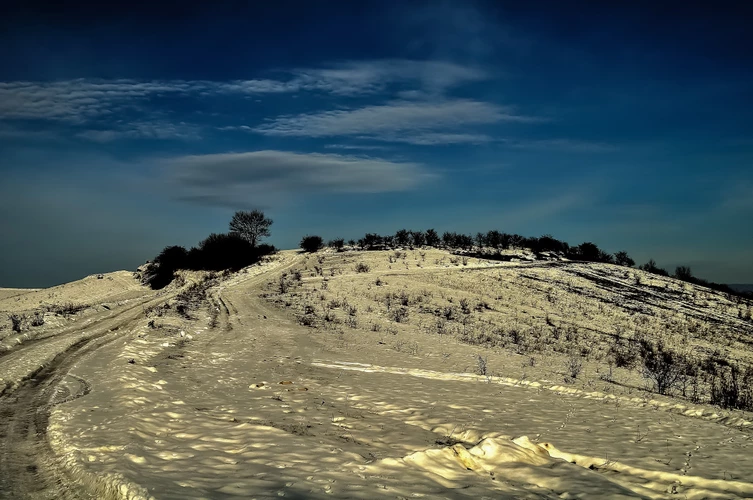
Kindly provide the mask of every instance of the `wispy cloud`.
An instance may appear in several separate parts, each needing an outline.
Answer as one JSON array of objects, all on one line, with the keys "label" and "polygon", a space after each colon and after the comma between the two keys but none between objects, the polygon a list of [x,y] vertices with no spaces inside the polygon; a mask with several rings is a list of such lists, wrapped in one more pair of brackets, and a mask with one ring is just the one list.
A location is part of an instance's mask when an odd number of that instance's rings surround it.
[{"label": "wispy cloud", "polygon": [[[461,139],[461,142],[477,141],[482,136],[474,136],[467,134],[448,133],[462,126],[508,122],[527,123],[540,121],[539,118],[520,115],[510,109],[490,103],[464,99],[446,99],[438,102],[393,101],[384,105],[368,106],[356,109],[336,110],[317,113],[280,117],[253,129],[257,133],[275,136],[324,137],[341,136],[362,136],[382,140],[394,140],[397,134],[410,133],[417,143],[427,142],[436,143],[430,134],[441,132],[445,133],[445,139]],[[412,140],[403,134],[402,139],[406,143]]]},{"label": "wispy cloud", "polygon": [[495,142],[494,138],[486,134],[468,133],[434,132],[420,132],[415,134],[374,136],[371,138],[392,142],[404,143],[427,146],[449,144],[481,144]]},{"label": "wispy cloud", "polygon": [[508,139],[503,141],[507,146],[519,149],[544,150],[548,151],[552,150],[559,151],[591,153],[606,152],[611,152],[619,149],[617,146],[609,143],[557,138],[558,139],[530,140],[512,140]]},{"label": "wispy cloud", "polygon": [[328,68],[295,70],[296,78],[292,81],[301,88],[312,90],[321,90],[343,95],[373,93],[383,91],[391,84],[413,84],[425,92],[440,93],[449,88],[469,82],[484,80],[490,76],[487,72],[479,68],[440,61],[416,61],[397,59],[373,61],[353,61],[337,64]]},{"label": "wispy cloud", "polygon": [[228,82],[194,81],[175,80],[165,81],[142,81],[121,79],[115,80],[96,80],[79,79],[53,82],[0,82],[0,119],[34,119],[55,120],[74,123],[84,123],[98,118],[115,116],[119,113],[136,107],[148,99],[169,96],[204,96],[228,93],[264,93],[290,91],[285,83],[266,80],[232,81]]},{"label": "wispy cloud", "polygon": [[392,84],[404,84],[425,92],[440,92],[447,88],[467,82],[484,79],[489,76],[482,70],[448,62],[396,60],[379,60],[339,63],[328,67],[279,71],[281,79],[262,79],[219,81],[193,80],[160,80],[146,81],[127,79],[103,80],[81,79],[47,82],[20,81],[0,82],[0,119],[35,119],[56,120],[74,123],[83,123],[96,118],[113,116],[151,98],[178,96],[208,97],[226,94],[240,95],[289,93],[305,91],[319,91],[339,95],[372,94],[386,89]]},{"label": "wispy cloud", "polygon": [[166,160],[162,163],[169,185],[178,199],[201,204],[234,208],[256,206],[267,206],[295,197],[321,193],[346,192],[374,193],[408,190],[434,177],[421,164],[391,161],[380,158],[311,153],[307,154],[273,150],[251,152],[186,156]]},{"label": "wispy cloud", "polygon": [[329,149],[352,150],[383,150],[388,149],[391,147],[384,145],[362,144],[326,144],[323,148]]},{"label": "wispy cloud", "polygon": [[96,142],[105,143],[121,139],[164,139],[187,140],[194,140],[200,138],[199,128],[195,126],[184,123],[186,122],[174,123],[161,121],[159,122],[141,122],[119,123],[114,127],[103,129],[88,129],[78,133],[78,137]]}]

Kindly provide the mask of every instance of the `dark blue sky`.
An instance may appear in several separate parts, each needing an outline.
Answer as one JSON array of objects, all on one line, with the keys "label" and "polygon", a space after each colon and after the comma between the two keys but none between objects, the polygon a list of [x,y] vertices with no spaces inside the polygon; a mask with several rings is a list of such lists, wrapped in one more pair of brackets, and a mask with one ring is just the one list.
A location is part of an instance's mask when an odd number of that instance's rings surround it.
[{"label": "dark blue sky", "polygon": [[216,2],[193,7],[190,3],[43,3],[30,1],[4,7],[0,30],[0,286],[47,286],[97,272],[135,267],[169,244],[194,245],[209,233],[225,231],[234,209],[263,208],[275,221],[270,242],[282,248],[294,247],[304,233],[357,238],[367,231],[388,233],[404,227],[472,232],[494,228],[529,235],[548,233],[574,244],[589,240],[612,252],[625,249],[640,263],[652,257],[662,266],[690,265],[697,275],[719,282],[753,282],[753,31],[748,28],[753,10],[738,3],[713,2],[702,8],[673,3],[519,2]]}]

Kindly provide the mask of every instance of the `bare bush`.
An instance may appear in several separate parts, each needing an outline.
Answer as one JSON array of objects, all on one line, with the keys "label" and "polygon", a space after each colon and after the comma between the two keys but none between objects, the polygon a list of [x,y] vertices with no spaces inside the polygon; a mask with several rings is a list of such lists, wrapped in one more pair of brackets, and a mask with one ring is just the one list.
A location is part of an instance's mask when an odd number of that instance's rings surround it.
[{"label": "bare bush", "polygon": [[26,327],[27,322],[27,318],[25,314],[19,314],[13,313],[15,314],[9,314],[8,317],[11,322],[12,326],[12,331],[17,333],[21,333]]},{"label": "bare bush", "polygon": [[29,320],[32,327],[42,326],[44,323],[44,313],[39,311],[35,311],[33,316]]},{"label": "bare bush", "polygon": [[442,311],[441,313],[444,318],[449,321],[451,321],[457,319],[458,314],[457,313],[457,308],[453,306],[445,306]]},{"label": "bare bush", "polygon": [[59,316],[61,315],[67,317],[75,314],[89,307],[88,305],[82,304],[75,304],[71,302],[61,304],[55,304],[44,306],[47,311]]},{"label": "bare bush", "polygon": [[436,330],[437,334],[442,335],[446,334],[447,332],[447,323],[445,319],[441,317],[437,319],[436,326]]},{"label": "bare bush", "polygon": [[481,355],[477,355],[477,374],[484,376],[488,376],[488,357],[482,357]]},{"label": "bare bush", "polygon": [[367,273],[370,271],[370,267],[368,264],[361,262],[362,263],[358,263],[355,267],[355,271],[358,273]]},{"label": "bare bush", "polygon": [[581,372],[583,367],[583,359],[579,353],[571,353],[566,360],[565,365],[566,370],[571,379],[575,380]]},{"label": "bare bush", "polygon": [[656,392],[663,395],[678,384],[681,380],[684,374],[686,361],[684,356],[666,347],[661,339],[655,342],[645,339],[640,339],[639,343],[639,347],[643,365],[643,371],[644,377],[651,381]]},{"label": "bare bush", "polygon": [[408,308],[400,306],[402,307],[393,308],[390,315],[392,320],[398,323],[406,323],[408,318],[409,314]]},{"label": "bare bush", "polygon": [[640,351],[636,342],[628,340],[626,341],[618,337],[614,341],[609,347],[607,355],[613,362],[616,367],[621,367],[631,369],[635,367],[640,357]]},{"label": "bare bush", "polygon": [[753,410],[753,367],[748,367],[744,370],[733,364],[721,369],[713,375],[711,386],[710,402],[723,408],[741,409],[750,411]]},{"label": "bare bush", "polygon": [[460,304],[462,312],[467,315],[471,313],[470,304],[469,300],[467,298],[463,298],[460,300]]}]

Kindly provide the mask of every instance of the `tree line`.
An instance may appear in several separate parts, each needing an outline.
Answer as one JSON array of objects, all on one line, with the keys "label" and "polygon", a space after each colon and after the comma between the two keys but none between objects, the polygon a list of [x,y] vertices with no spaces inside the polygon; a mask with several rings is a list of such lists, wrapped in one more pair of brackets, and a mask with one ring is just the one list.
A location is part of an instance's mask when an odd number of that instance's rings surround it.
[{"label": "tree line", "polygon": [[[375,233],[366,233],[361,239],[344,241],[343,237],[331,240],[326,245],[338,251],[343,251],[346,245],[352,249],[367,250],[381,250],[397,248],[430,247],[458,251],[492,260],[507,260],[512,256],[502,254],[502,250],[518,250],[529,249],[539,258],[550,256],[564,257],[570,260],[614,264],[627,267],[634,267],[636,263],[625,250],[613,254],[600,249],[594,242],[585,242],[573,246],[548,234],[538,237],[529,237],[492,230],[474,235],[454,232],[444,232],[440,235],[434,228],[423,231],[401,229],[390,235],[382,235]],[[673,278],[733,295],[750,298],[753,294],[736,290],[724,284],[715,283],[694,276],[689,266],[678,266],[673,274],[658,266],[652,258],[637,268],[641,270],[658,275]],[[314,252],[324,247],[324,241],[320,236],[308,235],[301,240],[300,246],[304,251]]]},{"label": "tree line", "polygon": [[[397,248],[430,247],[458,251],[492,260],[509,260],[512,256],[503,254],[503,250],[531,250],[538,258],[561,257],[576,261],[608,263],[632,268],[636,263],[625,250],[611,254],[599,248],[595,243],[586,242],[573,246],[548,234],[538,237],[530,237],[493,230],[472,235],[454,232],[444,232],[440,235],[435,229],[417,230],[401,229],[390,235],[367,233],[358,240],[339,238],[329,240],[326,245],[338,251],[343,251],[347,245],[351,249],[366,250],[381,250]],[[148,266],[141,280],[155,289],[163,288],[174,279],[175,272],[182,269],[215,271],[240,269],[259,261],[262,257],[276,252],[275,246],[259,243],[262,239],[270,236],[270,228],[273,223],[261,210],[235,212],[229,224],[228,233],[211,234],[190,250],[180,246],[167,246]],[[674,278],[734,295],[750,297],[752,293],[737,291],[724,284],[714,283],[694,276],[688,266],[678,266],[672,275],[651,259],[637,268],[651,273]],[[300,247],[307,252],[315,252],[326,246],[323,237],[316,235],[305,235],[300,242]]]}]

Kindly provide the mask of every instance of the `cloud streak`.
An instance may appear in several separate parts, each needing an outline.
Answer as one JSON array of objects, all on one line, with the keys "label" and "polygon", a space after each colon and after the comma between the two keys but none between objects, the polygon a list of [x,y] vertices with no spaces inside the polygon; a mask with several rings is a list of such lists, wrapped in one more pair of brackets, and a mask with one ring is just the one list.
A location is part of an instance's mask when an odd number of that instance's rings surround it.
[{"label": "cloud streak", "polygon": [[142,81],[122,79],[114,80],[96,80],[78,79],[53,82],[0,82],[0,119],[51,120],[79,124],[105,117],[115,116],[120,112],[135,109],[142,103],[149,99],[169,96],[206,96],[233,93],[265,93],[290,91],[284,83],[267,80],[257,80],[222,82],[173,80],[169,81]]},{"label": "cloud streak", "polygon": [[529,140],[515,140],[509,139],[502,141],[508,146],[512,148],[526,150],[553,151],[561,151],[577,153],[603,153],[616,151],[620,148],[612,144],[607,143],[568,139],[557,138],[555,139]]},{"label": "cloud streak", "polygon": [[103,129],[87,129],[75,135],[80,138],[101,143],[106,143],[122,139],[147,139],[180,140],[184,141],[200,139],[199,128],[182,122],[178,123],[162,122],[149,122],[141,121],[135,122],[120,124],[113,128]]},{"label": "cloud streak", "polygon": [[85,79],[45,82],[20,81],[0,82],[0,119],[34,119],[55,120],[72,123],[80,123],[121,112],[149,99],[169,96],[198,97],[209,97],[221,95],[250,95],[292,93],[304,91],[317,91],[344,96],[371,94],[383,91],[393,84],[411,85],[425,91],[440,92],[455,85],[485,79],[489,76],[482,70],[447,62],[396,60],[378,60],[342,63],[323,68],[304,68],[279,72],[283,78],[222,81],[192,80],[159,80],[147,81],[128,79],[103,80]]},{"label": "cloud streak", "polygon": [[350,156],[334,154],[300,153],[272,150],[250,152],[185,156],[165,160],[161,163],[170,189],[176,198],[193,203],[237,209],[256,206],[267,206],[296,197],[326,193],[376,193],[402,191],[414,188],[434,177],[420,163],[396,162],[378,158]]},{"label": "cloud streak", "polygon": [[389,86],[395,84],[413,84],[430,93],[441,93],[449,88],[467,83],[488,79],[490,75],[479,68],[438,61],[415,61],[399,59],[376,61],[351,61],[334,65],[330,68],[316,69],[300,69],[295,71],[297,77],[292,81],[302,89],[327,91],[334,94],[349,95],[374,93],[383,91]]},{"label": "cloud streak", "polygon": [[410,136],[403,136],[400,140],[417,144],[435,144],[441,140],[457,142],[477,142],[487,139],[479,135],[449,133],[437,134],[438,131],[449,131],[463,126],[492,124],[500,122],[529,123],[541,121],[541,119],[517,114],[511,109],[489,103],[466,99],[446,99],[439,102],[415,101],[393,101],[383,105],[368,106],[356,109],[337,110],[279,117],[252,130],[258,133],[274,136],[321,137],[346,136],[359,136],[382,140],[396,140],[396,134],[410,133]]}]

